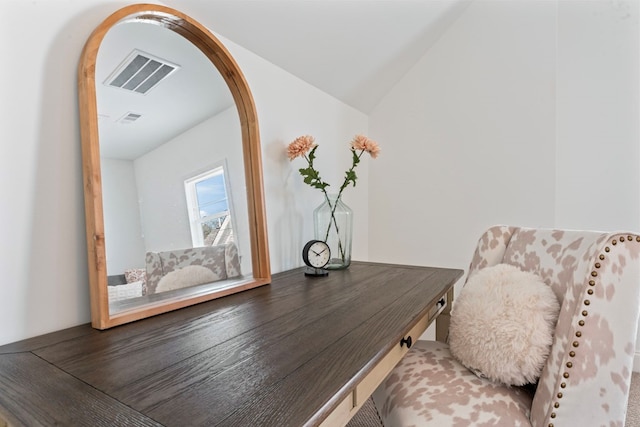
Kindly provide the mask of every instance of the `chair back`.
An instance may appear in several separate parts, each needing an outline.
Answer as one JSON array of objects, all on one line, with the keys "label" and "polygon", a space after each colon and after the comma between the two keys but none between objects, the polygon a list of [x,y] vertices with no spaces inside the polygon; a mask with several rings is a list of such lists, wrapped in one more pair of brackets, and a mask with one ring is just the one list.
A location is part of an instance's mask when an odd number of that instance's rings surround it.
[{"label": "chair back", "polygon": [[488,229],[480,239],[471,263],[467,278],[480,269],[501,263],[510,264],[538,275],[553,289],[561,305],[550,354],[541,374],[531,408],[531,422],[534,427],[547,427],[587,425],[624,425],[635,350],[640,302],[640,235],[629,233],[607,233],[587,231],[519,228],[506,226],[498,226]]}]

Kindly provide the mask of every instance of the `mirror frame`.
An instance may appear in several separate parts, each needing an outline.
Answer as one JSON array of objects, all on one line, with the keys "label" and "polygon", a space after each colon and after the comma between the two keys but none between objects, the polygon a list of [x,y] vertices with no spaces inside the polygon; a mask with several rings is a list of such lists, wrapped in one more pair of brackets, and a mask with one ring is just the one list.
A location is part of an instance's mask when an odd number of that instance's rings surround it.
[{"label": "mirror frame", "polygon": [[[261,151],[256,108],[249,87],[238,65],[224,46],[209,30],[188,16],[174,9],[154,4],[135,4],[119,9],[103,21],[91,34],[82,51],[78,68],[79,111],[82,149],[87,245],[91,310],[91,323],[94,328],[104,329],[163,313],[271,283],[271,278],[262,175]],[[220,73],[229,87],[237,108],[240,120],[247,195],[253,278],[234,287],[196,296],[177,297],[164,302],[145,304],[138,308],[110,315],[108,296],[99,137],[95,79],[96,60],[101,43],[106,33],[115,25],[124,20],[145,22],[162,26],[182,36],[202,51]]]}]

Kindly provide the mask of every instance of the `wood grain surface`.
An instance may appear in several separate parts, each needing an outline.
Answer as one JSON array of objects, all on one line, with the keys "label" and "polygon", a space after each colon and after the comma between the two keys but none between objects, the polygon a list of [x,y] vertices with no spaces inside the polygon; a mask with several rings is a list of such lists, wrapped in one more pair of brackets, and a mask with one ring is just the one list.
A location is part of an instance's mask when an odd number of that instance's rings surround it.
[{"label": "wood grain surface", "polygon": [[[302,268],[274,275],[271,285],[250,290],[104,331],[86,330],[80,327],[60,332],[58,341],[54,333],[1,348],[0,369],[0,388],[13,391],[14,398],[0,397],[0,407],[15,425],[52,425],[60,416],[55,398],[51,405],[39,404],[51,393],[59,397],[69,393],[70,401],[82,406],[90,404],[116,415],[133,413],[135,422],[156,422],[162,425],[286,426],[317,425],[342,401],[382,358],[453,285],[462,274],[460,270],[354,262],[348,270],[333,271],[325,278],[305,277]],[[29,374],[33,366],[44,369],[56,372],[56,389],[44,373]],[[20,376],[28,373],[31,387],[25,387]],[[6,374],[17,367],[23,370],[21,374]],[[38,408],[29,419],[24,416],[34,407]],[[46,417],[51,412],[51,423]]]},{"label": "wood grain surface", "polygon": [[7,425],[26,426],[52,425],[69,426],[113,426],[117,425],[138,426],[156,426],[160,424],[71,376],[45,361],[30,353],[4,354],[0,359],[0,382],[1,386],[0,401],[0,419],[4,418]]}]

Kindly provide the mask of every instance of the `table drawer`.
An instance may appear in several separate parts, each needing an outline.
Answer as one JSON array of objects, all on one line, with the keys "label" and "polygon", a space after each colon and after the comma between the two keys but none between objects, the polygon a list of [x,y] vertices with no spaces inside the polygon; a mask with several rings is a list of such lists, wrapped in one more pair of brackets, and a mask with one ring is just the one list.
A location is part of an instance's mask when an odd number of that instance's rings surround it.
[{"label": "table drawer", "polygon": [[360,407],[355,407],[354,404],[356,391],[354,390],[341,402],[338,405],[323,421],[320,425],[320,427],[330,427],[345,426],[357,411]]},{"label": "table drawer", "polygon": [[428,327],[444,309],[447,305],[446,294],[443,294],[436,304],[431,307],[428,312],[408,333],[399,344],[393,347],[392,349],[360,383],[356,389],[354,399],[354,406],[360,407],[370,396],[373,392],[399,362],[405,354],[409,351],[409,347],[415,343]]},{"label": "table drawer", "polygon": [[445,293],[439,299],[437,303],[430,307],[426,315],[422,317],[403,339],[403,342],[393,347],[373,369],[356,387],[334,410],[321,424],[322,427],[344,426],[362,406],[380,384],[408,351],[409,350],[408,341],[411,340],[411,345],[425,332],[427,328],[447,306],[447,294]]}]

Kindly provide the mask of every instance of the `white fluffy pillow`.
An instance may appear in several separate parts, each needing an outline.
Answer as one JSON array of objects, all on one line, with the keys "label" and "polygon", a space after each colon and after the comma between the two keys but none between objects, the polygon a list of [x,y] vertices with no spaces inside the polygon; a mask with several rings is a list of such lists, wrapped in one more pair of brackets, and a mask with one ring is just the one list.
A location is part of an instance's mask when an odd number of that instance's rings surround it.
[{"label": "white fluffy pillow", "polygon": [[156,288],[156,293],[168,291],[215,281],[217,276],[209,269],[202,266],[195,265],[193,266],[188,266],[168,273],[161,278]]},{"label": "white fluffy pillow", "polygon": [[548,356],[559,311],[559,303],[552,289],[544,283],[540,277],[507,264],[500,264],[495,266],[484,268],[471,276],[453,304],[449,334],[449,344],[452,355],[468,368],[478,375],[502,383],[512,385],[523,385],[536,382],[539,377]]}]

